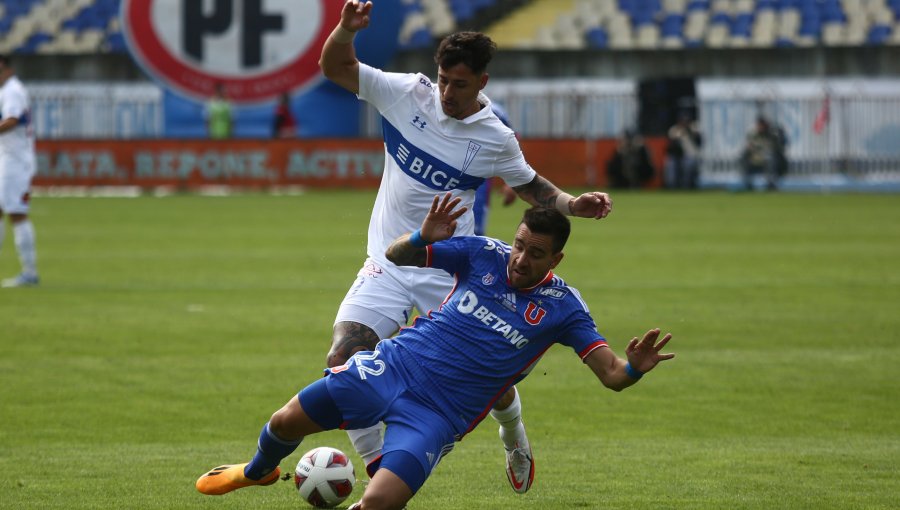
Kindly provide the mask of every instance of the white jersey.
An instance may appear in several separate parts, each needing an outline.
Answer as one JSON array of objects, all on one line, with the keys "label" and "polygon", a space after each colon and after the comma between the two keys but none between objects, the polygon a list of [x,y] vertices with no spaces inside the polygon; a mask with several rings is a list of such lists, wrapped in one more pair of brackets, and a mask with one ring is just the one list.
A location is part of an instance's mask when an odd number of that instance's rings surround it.
[{"label": "white jersey", "polygon": [[7,171],[22,171],[30,173],[34,173],[34,142],[28,93],[22,83],[16,76],[11,76],[0,89],[0,120],[14,117],[18,119],[18,124],[14,129],[0,134],[0,170]]},{"label": "white jersey", "polygon": [[422,74],[388,73],[360,63],[358,97],[370,103],[381,113],[385,150],[384,172],[369,224],[367,253],[381,264],[392,265],[383,254],[396,237],[418,229],[430,209],[434,196],[448,191],[462,199],[460,206],[469,209],[459,220],[455,235],[472,235],[474,231],[474,218],[472,213],[475,191],[484,180],[497,176],[513,187],[531,182],[537,174],[526,162],[513,131],[504,125],[492,111],[490,100],[480,93],[478,101],[485,106],[476,113],[462,120],[449,117],[442,111],[438,87]]}]

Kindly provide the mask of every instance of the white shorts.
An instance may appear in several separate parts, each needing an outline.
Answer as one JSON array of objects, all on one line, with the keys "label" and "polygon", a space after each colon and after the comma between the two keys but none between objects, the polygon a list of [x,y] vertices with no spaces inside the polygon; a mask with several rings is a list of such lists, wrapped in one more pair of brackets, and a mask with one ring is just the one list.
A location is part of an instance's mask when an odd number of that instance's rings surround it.
[{"label": "white shorts", "polygon": [[31,182],[33,175],[33,158],[22,158],[0,153],[0,210],[7,214],[27,214],[29,209]]},{"label": "white shorts", "polygon": [[334,323],[349,321],[356,322],[367,326],[375,331],[379,338],[387,338],[393,335],[401,326],[406,325],[414,308],[424,315],[440,307],[451,291],[455,283],[454,277],[440,270],[413,268],[400,268],[391,264],[382,265],[368,257],[341,304]]}]

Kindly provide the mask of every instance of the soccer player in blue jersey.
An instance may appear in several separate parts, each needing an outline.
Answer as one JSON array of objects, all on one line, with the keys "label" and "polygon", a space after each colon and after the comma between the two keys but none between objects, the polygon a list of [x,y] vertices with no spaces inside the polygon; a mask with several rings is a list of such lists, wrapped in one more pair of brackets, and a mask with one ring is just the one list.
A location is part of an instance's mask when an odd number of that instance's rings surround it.
[{"label": "soccer player in blue jersey", "polygon": [[[384,257],[386,247],[399,235],[417,229],[428,212],[434,194],[448,192],[461,199],[461,206],[471,211],[476,189],[486,180],[499,177],[528,203],[558,210],[564,214],[599,219],[610,213],[612,204],[607,193],[591,192],[575,197],[560,190],[527,164],[514,133],[493,114],[491,100],[481,92],[488,82],[487,66],[497,48],[490,38],[478,32],[462,32],[445,37],[436,51],[437,82],[424,74],[388,73],[358,61],[353,44],[355,33],[369,25],[372,2],[346,0],[339,23],[324,44],[319,64],[326,78],[374,106],[381,113],[385,152],[384,170],[368,228],[367,257],[336,313],[327,366],[342,366],[355,351],[372,351],[380,339],[389,337],[408,322],[413,308],[422,313],[438,308],[452,288],[454,280],[444,272],[431,268],[399,267]],[[500,436],[506,453],[506,473],[515,492],[527,492],[534,475],[533,455],[521,417],[521,406],[518,394],[513,386],[496,404],[491,416],[500,424]],[[351,443],[367,465],[381,454],[381,427],[377,425],[368,429],[350,431]],[[474,214],[467,212],[459,218],[458,235],[474,234]]]},{"label": "soccer player in blue jersey", "polygon": [[326,370],[326,376],[307,386],[275,413],[260,433],[257,452],[250,463],[219,466],[197,479],[197,490],[213,496],[251,485],[269,485],[279,479],[279,462],[295,450],[304,437],[324,430],[364,428],[381,421],[387,423],[382,456],[366,467],[371,479],[360,501],[351,510],[400,509],[414,496],[445,454],[486,416],[497,399],[522,378],[555,342],[569,346],[606,387],[618,392],[632,385],[660,362],[675,356],[659,352],[672,337],[654,328],[627,343],[625,360],[615,355],[597,328],[579,293],[551,271],[560,263],[570,230],[569,220],[555,209],[533,208],[526,211],[511,246],[492,238],[474,236],[452,237],[465,208],[455,209],[461,199],[448,194],[435,198],[420,229],[397,238],[387,249],[387,257],[396,265],[440,268],[455,277],[456,285],[441,308],[419,318],[393,338],[382,340],[374,351],[357,352],[345,364]]}]

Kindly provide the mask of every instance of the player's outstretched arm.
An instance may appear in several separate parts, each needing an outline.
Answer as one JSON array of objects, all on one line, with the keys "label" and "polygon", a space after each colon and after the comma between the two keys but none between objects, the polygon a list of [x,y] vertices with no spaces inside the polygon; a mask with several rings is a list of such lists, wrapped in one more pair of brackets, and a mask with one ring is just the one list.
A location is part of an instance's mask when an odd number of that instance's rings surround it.
[{"label": "player's outstretched arm", "polygon": [[410,234],[404,234],[397,238],[386,250],[386,258],[398,266],[412,266],[425,267],[427,263],[426,245],[450,238],[455,233],[458,218],[467,211],[466,207],[455,209],[461,200],[460,196],[452,199],[452,194],[448,192],[443,197],[439,195],[435,196],[429,212],[424,220],[420,229]]},{"label": "player's outstretched arm", "polygon": [[343,88],[355,94],[359,94],[359,62],[356,56],[353,42],[356,32],[367,27],[370,21],[370,13],[373,5],[371,1],[347,0],[341,12],[341,20],[326,40],[322,50],[319,62],[320,67],[327,78]]},{"label": "player's outstretched arm", "polygon": [[589,192],[576,197],[562,191],[551,182],[538,174],[532,181],[527,184],[513,188],[523,200],[533,205],[551,209],[556,209],[565,215],[599,219],[606,217],[612,211],[612,201],[608,194],[597,191]]},{"label": "player's outstretched arm", "polygon": [[631,340],[626,348],[626,359],[619,358],[610,348],[598,348],[591,352],[584,361],[600,380],[604,386],[615,391],[620,391],[634,384],[646,373],[652,370],[662,361],[673,358],[676,354],[672,353],[661,354],[660,350],[668,343],[672,336],[668,333],[659,340],[660,329],[651,329],[639,340],[636,336]]}]

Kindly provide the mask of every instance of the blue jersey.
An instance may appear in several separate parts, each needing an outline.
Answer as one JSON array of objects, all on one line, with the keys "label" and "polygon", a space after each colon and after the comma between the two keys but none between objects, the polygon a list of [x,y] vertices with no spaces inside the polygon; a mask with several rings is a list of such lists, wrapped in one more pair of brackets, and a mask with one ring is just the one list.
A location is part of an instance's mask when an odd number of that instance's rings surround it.
[{"label": "blue jersey", "polygon": [[439,310],[417,318],[412,328],[403,328],[396,337],[382,341],[378,349],[400,362],[410,383],[409,388],[445,415],[461,436],[473,428],[484,418],[498,398],[511,386],[523,378],[550,346],[557,342],[571,347],[582,359],[593,350],[606,344],[579,293],[551,272],[535,288],[515,289],[508,283],[507,266],[511,251],[510,246],[500,241],[485,237],[455,237],[428,247],[428,265],[455,275],[456,285]]}]

